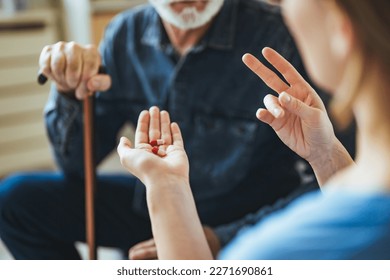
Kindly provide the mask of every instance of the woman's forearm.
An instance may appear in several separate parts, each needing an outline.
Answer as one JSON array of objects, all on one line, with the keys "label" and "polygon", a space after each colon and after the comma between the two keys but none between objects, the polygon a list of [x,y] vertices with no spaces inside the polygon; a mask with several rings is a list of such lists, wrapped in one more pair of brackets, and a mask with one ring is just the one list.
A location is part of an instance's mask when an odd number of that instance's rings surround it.
[{"label": "woman's forearm", "polygon": [[353,159],[345,148],[337,138],[334,145],[331,150],[327,153],[325,153],[321,156],[310,162],[309,162],[312,167],[318,182],[321,187],[336,173],[349,166],[354,163]]},{"label": "woman's forearm", "polygon": [[210,250],[196,210],[196,208],[189,184],[181,184],[170,183],[167,185],[163,182],[158,185],[148,186],[147,197],[148,205],[152,226],[153,235],[155,239],[159,259],[212,259],[212,255]]}]

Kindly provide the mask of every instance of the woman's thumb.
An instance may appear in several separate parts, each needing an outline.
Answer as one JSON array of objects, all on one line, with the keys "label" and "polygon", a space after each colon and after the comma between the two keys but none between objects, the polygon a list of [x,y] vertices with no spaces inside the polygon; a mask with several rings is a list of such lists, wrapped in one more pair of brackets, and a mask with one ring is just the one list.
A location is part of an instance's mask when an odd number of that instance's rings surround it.
[{"label": "woman's thumb", "polygon": [[120,156],[124,155],[129,148],[131,148],[132,144],[130,140],[129,139],[125,137],[121,137],[120,140],[119,145],[118,143],[117,151],[119,155]]}]

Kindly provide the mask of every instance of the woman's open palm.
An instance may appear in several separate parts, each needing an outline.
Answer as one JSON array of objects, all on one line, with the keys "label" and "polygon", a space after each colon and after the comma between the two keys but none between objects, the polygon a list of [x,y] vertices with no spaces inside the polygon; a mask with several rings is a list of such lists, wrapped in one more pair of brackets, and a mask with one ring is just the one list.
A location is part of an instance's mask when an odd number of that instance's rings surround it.
[{"label": "woman's open palm", "polygon": [[[189,165],[187,156],[185,152],[182,138],[180,130],[176,123],[171,123],[169,115],[167,111],[160,111],[157,107],[153,107],[148,111],[142,111],[139,117],[135,134],[135,146],[133,149],[129,139],[122,137],[117,150],[120,157],[121,163],[127,170],[142,181],[146,186],[149,178],[151,181],[168,176],[171,178],[189,181]],[[150,143],[154,140],[158,140],[163,143],[157,146]]]}]

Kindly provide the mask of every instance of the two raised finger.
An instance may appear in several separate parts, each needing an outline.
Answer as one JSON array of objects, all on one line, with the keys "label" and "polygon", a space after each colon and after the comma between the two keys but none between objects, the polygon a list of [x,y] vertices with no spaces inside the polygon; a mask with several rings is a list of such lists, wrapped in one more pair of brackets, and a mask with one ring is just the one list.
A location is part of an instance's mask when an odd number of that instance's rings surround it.
[{"label": "two raised finger", "polygon": [[267,86],[274,90],[275,92],[280,93],[287,90],[290,86],[284,82],[275,72],[271,70],[258,60],[257,58],[250,54],[245,54],[242,59],[245,65],[250,69],[262,80],[267,84]]},{"label": "two raised finger", "polygon": [[[287,82],[291,84],[291,85],[299,83],[307,83],[304,79],[290,62],[289,62],[281,55],[276,51],[271,48],[267,47],[262,50],[262,53],[264,57],[269,63],[275,67],[278,72],[280,72]],[[279,92],[280,93],[283,91]]]},{"label": "two raised finger", "polygon": [[287,91],[290,85],[298,84],[307,84],[303,77],[299,73],[286,59],[273,49],[266,47],[261,51],[264,57],[285,79],[289,84],[285,83],[276,73],[267,67],[251,54],[245,54],[243,57],[243,62],[261,79],[271,88],[276,92],[280,94],[284,91]]}]

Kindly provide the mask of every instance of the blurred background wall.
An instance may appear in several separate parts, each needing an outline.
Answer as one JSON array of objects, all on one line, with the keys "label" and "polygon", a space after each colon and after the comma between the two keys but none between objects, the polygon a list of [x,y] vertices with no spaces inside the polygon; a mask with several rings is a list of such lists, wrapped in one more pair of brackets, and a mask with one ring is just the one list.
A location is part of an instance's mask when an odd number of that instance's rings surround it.
[{"label": "blurred background wall", "polygon": [[60,1],[52,0],[0,0],[0,178],[17,171],[41,170],[55,169],[43,122],[43,108],[49,92],[49,83],[44,86],[38,86],[36,82],[39,54],[45,45],[54,43],[60,40],[69,41],[73,40],[80,43],[91,43],[98,44],[102,36],[105,27],[114,15],[121,11],[136,5],[147,2],[144,0],[64,0]]},{"label": "blurred background wall", "polygon": [[[60,40],[69,41],[73,40],[82,43],[91,43],[98,44],[102,36],[105,27],[112,17],[124,10],[139,4],[147,2],[146,0],[7,0],[0,0],[0,179],[12,173],[22,171],[55,170],[55,165],[53,161],[43,122],[43,109],[48,96],[49,88],[49,82],[44,86],[38,86],[36,81],[39,55],[43,47],[48,44],[52,44]],[[111,157],[104,162],[101,168],[102,172],[115,171],[121,170],[115,151]],[[99,257],[103,259],[114,259],[118,257],[117,253],[103,248]],[[0,239],[0,259],[11,259],[11,255],[6,250]],[[82,254],[86,255],[86,251],[81,244],[79,248]],[[128,130],[127,135],[131,134],[131,129]]]}]

